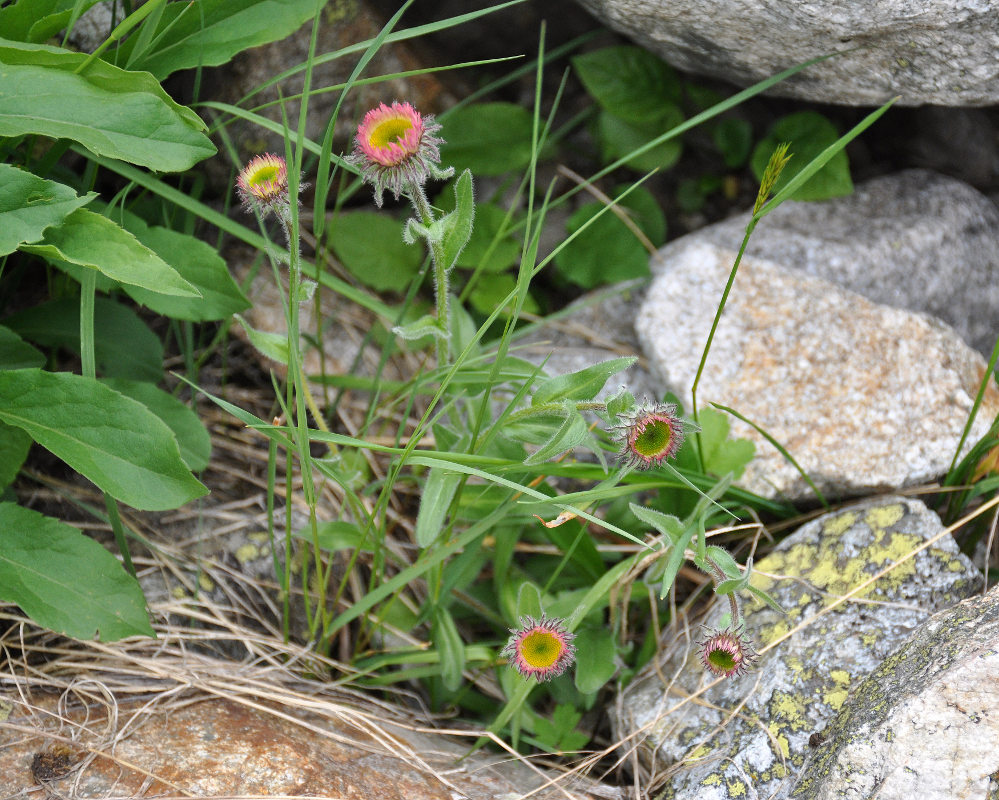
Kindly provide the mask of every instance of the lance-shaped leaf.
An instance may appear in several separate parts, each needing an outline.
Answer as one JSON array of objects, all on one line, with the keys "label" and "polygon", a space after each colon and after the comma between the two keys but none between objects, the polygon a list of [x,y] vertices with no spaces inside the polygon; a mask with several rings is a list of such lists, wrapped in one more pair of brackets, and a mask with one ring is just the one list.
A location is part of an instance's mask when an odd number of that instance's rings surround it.
[{"label": "lance-shaped leaf", "polygon": [[165,6],[153,35],[146,40],[152,43],[142,52],[136,52],[138,37],[130,37],[110,56],[131,69],[147,70],[161,80],[178,69],[221,65],[243,50],[285,38],[316,14],[317,0],[200,0],[196,3],[170,3]]},{"label": "lance-shaped leaf", "polygon": [[215,153],[215,148],[204,133],[205,124],[193,111],[175,103],[152,76],[146,73],[126,71],[97,59],[84,66],[89,56],[55,47],[0,39],[0,136],[12,137],[33,134],[76,141],[95,153],[161,171],[185,170]]},{"label": "lance-shaped leaf", "polygon": [[86,209],[77,209],[65,218],[60,226],[48,228],[41,242],[21,246],[23,251],[35,254],[54,262],[63,261],[93,269],[118,282],[141,287],[154,292],[185,297],[200,297],[200,292],[151,250],[111,220]]},{"label": "lance-shaped leaf", "polygon": [[176,439],[166,424],[139,402],[118,393],[95,380],[74,374],[46,372],[38,369],[0,371],[0,421],[23,429],[39,444],[60,458],[113,497],[135,508],[143,510],[166,510],[178,507],[209,492],[189,471],[181,458]]},{"label": "lance-shaped leaf", "polygon": [[43,179],[31,173],[7,164],[0,164],[0,256],[14,252],[21,244],[40,240],[46,228],[60,223],[67,215],[89,202],[96,195],[92,193],[79,197],[74,190],[60,183]]},{"label": "lance-shaped leaf", "polygon": [[36,622],[55,631],[81,639],[91,639],[96,632],[102,641],[111,641],[134,635],[155,636],[147,615],[142,591],[138,583],[107,550],[78,530],[57,520],[11,503],[0,503],[0,600],[15,603]]}]

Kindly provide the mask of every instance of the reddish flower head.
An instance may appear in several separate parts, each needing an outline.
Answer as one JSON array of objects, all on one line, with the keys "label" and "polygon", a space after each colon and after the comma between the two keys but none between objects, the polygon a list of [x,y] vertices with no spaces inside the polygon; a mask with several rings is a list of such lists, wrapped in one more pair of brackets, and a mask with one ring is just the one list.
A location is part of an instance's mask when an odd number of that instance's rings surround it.
[{"label": "reddish flower head", "polygon": [[717,676],[726,677],[743,673],[753,665],[758,657],[749,638],[744,632],[729,629],[712,631],[703,641],[698,643],[698,654],[705,669]]},{"label": "reddish flower head", "polygon": [[263,212],[273,210],[279,214],[287,208],[289,203],[287,166],[284,158],[269,153],[253,158],[239,174],[237,181],[237,189],[244,205],[248,211],[257,208]]},{"label": "reddish flower head", "polygon": [[381,206],[383,192],[387,189],[398,199],[402,193],[423,186],[430,175],[440,180],[449,176],[453,170],[439,170],[439,147],[443,140],[433,135],[442,127],[433,121],[433,115],[423,116],[408,103],[396,102],[389,106],[383,103],[368,112],[358,127],[355,151],[344,160],[360,169],[362,177],[374,186],[376,203]]},{"label": "reddish flower head", "polygon": [[617,426],[616,438],[621,444],[619,455],[620,461],[642,469],[658,466],[668,459],[675,457],[683,442],[685,433],[683,420],[678,416],[676,406],[672,404],[662,403],[639,406],[630,413],[619,415],[624,424]]},{"label": "reddish flower head", "polygon": [[563,619],[549,619],[543,613],[541,619],[537,620],[529,616],[521,619],[521,628],[511,629],[511,638],[501,653],[512,658],[512,664],[524,678],[534,676],[542,682],[561,674],[571,665],[575,657],[574,634],[567,631]]}]

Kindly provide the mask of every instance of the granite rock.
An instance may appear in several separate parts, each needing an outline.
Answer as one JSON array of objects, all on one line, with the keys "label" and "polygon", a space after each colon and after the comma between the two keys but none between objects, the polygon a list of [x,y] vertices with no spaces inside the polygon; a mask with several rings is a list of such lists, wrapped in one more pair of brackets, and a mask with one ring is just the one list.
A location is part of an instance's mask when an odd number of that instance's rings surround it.
[{"label": "granite rock", "polygon": [[[744,258],[714,338],[698,392],[701,408],[711,401],[734,409],[768,433],[790,453],[823,493],[842,497],[889,491],[934,480],[948,470],[985,372],[984,358],[969,348],[950,327],[932,317],[874,303],[829,282],[761,259]],[[711,323],[737,253],[705,243],[693,243],[671,259],[668,271],[660,272],[647,291],[634,327],[654,373],[690,407],[691,389]],[[799,499],[811,495],[811,488],[799,472],[753,427],[733,418],[732,434],[755,441],[758,453],[739,480],[740,485],[763,496]],[[999,389],[990,381],[966,447],[982,436],[999,410]]]},{"label": "granite rock", "polygon": [[949,800],[962,797],[991,798],[999,794],[999,716],[996,700],[999,684],[999,591],[994,589],[934,615],[922,625],[860,685],[824,732],[824,742],[809,754],[799,782],[789,796],[795,800],[862,800],[876,795],[881,800]]},{"label": "granite rock", "polygon": [[[981,352],[989,355],[999,335],[999,209],[991,200],[963,182],[926,170],[912,169],[870,180],[858,186],[852,195],[821,202],[786,202],[762,219],[751,237],[745,254],[766,259],[828,280],[878,303],[932,314],[953,327],[964,340]],[[731,250],[739,248],[751,215],[747,212],[694,232],[661,248],[649,265],[654,275],[667,270],[686,248],[706,242]]]},{"label": "granite rock", "polygon": [[994,55],[999,47],[999,2],[956,3],[951,0],[922,0],[918,5],[904,0],[879,0],[873,3],[736,0],[709,4],[688,0],[665,3],[660,0],[579,0],[580,4],[607,24],[681,69],[748,86],[812,58],[837,53],[836,57],[812,66],[773,87],[772,94],[819,102],[852,105],[879,105],[898,94],[902,105],[985,106],[999,103],[999,62]]},{"label": "granite rock", "polygon": [[[659,800],[733,800],[737,798],[766,797],[790,787],[804,762],[813,734],[821,732],[843,707],[852,691],[930,615],[953,605],[981,588],[982,575],[958,547],[938,517],[918,500],[886,496],[825,515],[802,526],[754,566],[753,584],[770,593],[787,613],[786,617],[744,592],[741,597],[746,629],[762,655],[753,672],[715,682],[702,668],[689,638],[670,630],[657,665],[626,689],[614,722],[619,736],[642,732],[638,755],[646,767],[668,768],[671,777]],[[704,621],[706,628],[718,627],[729,603],[719,599]]]}]

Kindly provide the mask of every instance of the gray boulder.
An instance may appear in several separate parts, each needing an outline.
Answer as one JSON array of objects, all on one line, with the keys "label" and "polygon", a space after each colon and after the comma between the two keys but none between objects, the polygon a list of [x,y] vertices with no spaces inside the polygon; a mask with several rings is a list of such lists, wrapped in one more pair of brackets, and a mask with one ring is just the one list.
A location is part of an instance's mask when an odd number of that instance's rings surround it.
[{"label": "gray boulder", "polygon": [[[843,509],[803,525],[755,566],[753,584],[770,593],[787,612],[786,617],[744,592],[742,598],[746,629],[762,654],[754,671],[717,681],[703,669],[683,623],[669,632],[656,665],[627,688],[612,718],[619,737],[638,744],[637,755],[645,770],[669,774],[667,787],[657,800],[731,800],[770,796],[790,789],[816,737],[844,706],[852,692],[932,613],[952,606],[981,588],[982,575],[962,553],[941,521],[918,500],[890,496]],[[708,629],[717,627],[729,604],[720,598],[703,622]]]},{"label": "gray boulder", "polygon": [[836,53],[840,55],[811,67],[772,88],[772,94],[814,101],[847,105],[878,105],[899,94],[903,105],[985,106],[999,103],[999,2],[957,3],[952,0],[922,0],[919,4],[900,0],[878,0],[872,3],[838,2],[755,2],[748,0],[708,3],[691,0],[578,0],[605,23],[681,69],[748,86],[811,58]]}]

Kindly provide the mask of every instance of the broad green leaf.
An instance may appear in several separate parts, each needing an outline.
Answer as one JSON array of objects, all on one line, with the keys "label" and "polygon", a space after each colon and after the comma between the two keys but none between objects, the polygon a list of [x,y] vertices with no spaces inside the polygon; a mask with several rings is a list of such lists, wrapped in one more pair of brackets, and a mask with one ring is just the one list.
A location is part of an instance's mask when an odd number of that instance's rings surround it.
[{"label": "broad green leaf", "polygon": [[[475,287],[468,296],[469,303],[480,313],[489,314],[511,295],[517,284],[516,278],[508,272],[480,275],[476,281]],[[521,310],[530,313],[539,313],[541,309],[537,301],[531,294],[526,294]],[[512,309],[514,301],[507,303],[508,309]]]},{"label": "broad green leaf", "polygon": [[496,102],[465,106],[450,113],[443,122],[442,136],[446,142],[440,149],[442,164],[453,166],[458,171],[468,170],[476,175],[497,175],[529,165],[532,155],[533,117],[527,109],[511,103]]},{"label": "broad green leaf", "polygon": [[211,453],[211,442],[209,434],[195,412],[183,402],[149,382],[120,379],[105,379],[101,382],[118,392],[141,403],[163,421],[173,433],[177,441],[181,457],[189,469],[196,472],[203,470],[208,466]]},{"label": "broad green leaf", "polygon": [[556,401],[565,400],[588,401],[596,396],[611,376],[628,368],[636,361],[636,357],[623,357],[604,361],[569,374],[549,378],[540,384],[532,396],[532,405],[536,406]]},{"label": "broad green leaf", "polygon": [[440,656],[440,665],[442,682],[449,691],[457,691],[462,683],[462,673],[465,663],[465,652],[464,645],[450,612],[442,605],[438,605],[434,611],[433,643]]},{"label": "broad green leaf", "polygon": [[701,452],[705,471],[718,475],[732,474],[734,479],[738,479],[755,454],[755,444],[747,439],[729,439],[730,424],[727,417],[722,413],[709,408],[699,410],[697,421],[701,428],[700,437]]},{"label": "broad green leaf", "polygon": [[[826,117],[813,110],[788,115],[775,122],[767,136],[756,145],[750,163],[757,180],[761,179],[767,163],[776,146],[783,142],[790,142],[790,159],[771,193],[776,194],[805,166],[839,138],[834,126]],[[814,175],[794,193],[793,199],[804,201],[818,201],[850,194],[853,190],[846,150],[840,150]]]},{"label": "broad green leaf", "polygon": [[540,449],[533,453],[523,462],[527,465],[533,465],[542,463],[556,457],[562,453],[583,443],[590,435],[586,421],[579,412],[571,407],[559,426],[552,434],[548,441],[543,444]]},{"label": "broad green leaf", "polygon": [[252,345],[264,356],[284,365],[289,364],[288,336],[284,334],[258,330],[252,327],[240,314],[235,314],[235,318],[243,329]]},{"label": "broad green leaf", "polygon": [[9,485],[17,475],[26,458],[32,442],[31,437],[19,428],[0,423],[0,490]]},{"label": "broad green leaf", "polygon": [[77,209],[67,216],[60,225],[47,228],[41,243],[22,245],[21,250],[43,257],[55,263],[62,261],[93,269],[120,283],[138,286],[157,293],[200,299],[199,291],[151,250],[141,243],[131,234],[106,217],[85,209]]},{"label": "broad green leaf", "polygon": [[220,65],[229,61],[234,55],[247,49],[285,38],[315,16],[317,0],[197,0],[197,2],[171,3],[166,6],[152,37],[152,44],[146,52],[135,53],[136,37],[128,38],[117,50],[107,54],[107,58],[130,69],[148,71],[161,80],[176,70]]},{"label": "broad green leaf", "polygon": [[419,510],[415,528],[415,538],[418,545],[423,548],[430,546],[439,537],[450,504],[461,480],[461,475],[438,468],[430,468],[421,494]]},{"label": "broad green leaf", "polygon": [[752,146],[752,125],[745,119],[731,118],[719,121],[712,131],[712,138],[716,146],[723,155],[725,166],[730,169],[741,167],[749,157]]},{"label": "broad green leaf", "polygon": [[15,40],[37,43],[45,41],[61,31],[67,26],[74,7],[78,6],[81,14],[102,0],[16,0],[13,4],[0,10],[0,29],[5,37]]},{"label": "broad green leaf", "polygon": [[[471,235],[465,248],[459,255],[455,265],[469,269],[480,269],[491,274],[500,272],[518,262],[522,247],[521,242],[511,233],[510,228],[515,222],[505,222],[508,213],[498,206],[490,203],[481,203],[475,205],[475,220]],[[501,236],[504,223],[508,226]]]},{"label": "broad green leaf", "polygon": [[43,179],[31,173],[7,164],[0,164],[0,256],[14,252],[20,244],[41,240],[46,228],[60,223],[67,215],[89,202],[96,195],[92,193],[79,197],[73,189],[57,182]]},{"label": "broad green leaf", "polygon": [[33,134],[76,141],[95,153],[160,171],[181,171],[214,154],[216,149],[204,133],[205,125],[195,113],[175,103],[149,73],[125,71],[99,60],[94,60],[80,73],[76,72],[89,56],[45,45],[21,43],[0,39],[0,136],[12,137]]},{"label": "broad green leaf", "polygon": [[[320,549],[331,553],[340,550],[351,550],[359,548],[369,552],[373,549],[370,539],[364,544],[365,536],[356,523],[338,520],[319,523],[316,534]],[[313,539],[313,532],[309,525],[295,532],[294,536],[311,544]]]},{"label": "broad green leaf", "polygon": [[575,686],[581,693],[588,694],[597,691],[612,678],[616,670],[616,650],[613,633],[607,629],[586,628],[577,632],[575,641],[576,655]]},{"label": "broad green leaf", "polygon": [[587,53],[573,58],[572,63],[584,86],[603,109],[624,120],[638,122],[657,116],[665,103],[675,104],[681,100],[681,83],[672,67],[645,49],[634,46],[613,46]]},{"label": "broad green leaf", "polygon": [[[125,306],[103,297],[95,297],[95,355],[98,368],[104,376],[159,382],[163,373],[163,350],[161,342],[133,311]],[[79,303],[75,298],[63,298],[30,308],[6,318],[3,323],[27,340],[46,346],[66,348],[76,353],[80,351],[80,332]]]},{"label": "broad green leaf", "polygon": [[0,503],[0,599],[16,604],[37,623],[54,631],[83,640],[92,639],[96,633],[101,641],[112,641],[135,635],[156,636],[148,621],[143,594],[138,583],[107,550],[78,530],[57,520],[11,503]]},{"label": "broad green leaf", "polygon": [[53,373],[35,369],[0,371],[0,421],[23,429],[39,444],[64,461],[113,497],[139,510],[165,510],[179,507],[209,491],[185,468],[172,432],[160,419],[138,402],[123,396],[95,380],[70,373]]},{"label": "broad green leaf", "polygon": [[576,750],[586,745],[590,738],[580,731],[573,730],[583,715],[571,705],[566,703],[557,705],[550,720],[543,718],[539,718],[536,723],[536,734],[538,738],[549,750],[563,752]]},{"label": "broad green leaf", "polygon": [[596,128],[604,161],[610,163],[624,157],[626,166],[641,172],[672,167],[680,158],[683,148],[682,140],[678,137],[668,140],[638,154],[631,154],[653,140],[683,123],[685,118],[678,106],[665,105],[658,116],[639,122],[624,120],[604,110],[597,119]]},{"label": "broad green leaf", "polygon": [[[589,288],[650,275],[648,263],[650,255],[646,247],[612,210],[607,210],[562,247],[555,255],[555,266],[565,278],[585,288]],[[638,187],[619,201],[619,206],[656,247],[665,237],[666,223],[662,211],[654,199],[643,187]],[[580,230],[605,207],[599,203],[588,203],[573,213],[567,224],[568,233],[573,234]]]},{"label": "broad green leaf", "polygon": [[0,369],[17,369],[43,366],[45,362],[43,354],[29,344],[23,341],[14,331],[4,326],[0,326]]},{"label": "broad green leaf", "polygon": [[166,295],[129,285],[123,287],[132,299],[158,313],[177,319],[200,321],[220,320],[247,309],[251,304],[230,274],[225,261],[212,246],[191,235],[159,226],[149,226],[137,215],[115,209],[110,215],[112,219],[121,221],[122,227],[168,264],[186,281],[197,289],[202,297],[190,299]]},{"label": "broad green leaf", "polygon": [[455,183],[454,189],[456,202],[455,210],[446,215],[442,220],[445,224],[445,231],[442,242],[443,262],[443,268],[450,271],[467,243],[472,232],[475,209],[471,174],[466,168]]},{"label": "broad green leaf", "polygon": [[377,290],[403,292],[418,272],[425,256],[425,247],[405,244],[402,237],[403,225],[386,214],[367,211],[354,211],[340,214],[329,228],[328,240],[334,252],[348,270],[361,282]]}]

